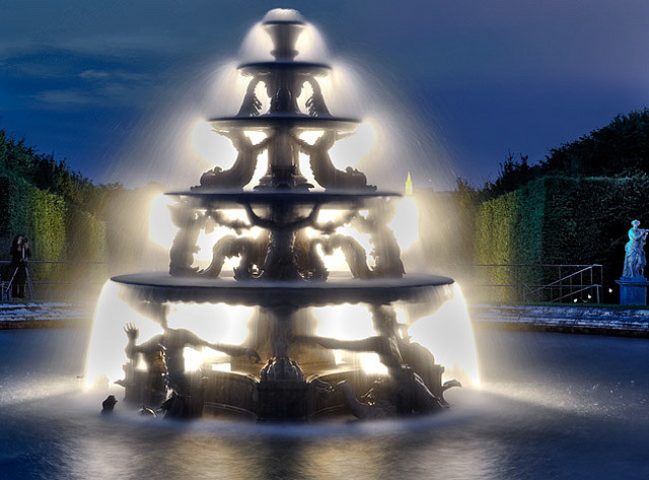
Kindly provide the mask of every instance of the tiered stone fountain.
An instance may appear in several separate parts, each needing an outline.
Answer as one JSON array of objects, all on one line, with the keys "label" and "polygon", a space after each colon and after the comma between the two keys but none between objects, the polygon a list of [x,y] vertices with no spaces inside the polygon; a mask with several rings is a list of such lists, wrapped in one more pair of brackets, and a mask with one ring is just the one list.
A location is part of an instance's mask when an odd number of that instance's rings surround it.
[{"label": "tiered stone fountain", "polygon": [[[447,405],[443,397],[444,390],[458,382],[441,383],[443,367],[435,364],[432,354],[419,344],[411,343],[399,327],[392,303],[418,301],[435,291],[443,297],[450,294],[451,278],[428,275],[406,275],[395,236],[388,226],[398,194],[381,191],[367,183],[366,175],[352,168],[338,170],[328,154],[336,141],[354,132],[359,120],[334,116],[329,110],[318,80],[330,72],[329,65],[297,60],[296,42],[306,24],[298,14],[263,21],[263,27],[272,40],[274,60],[242,64],[238,69],[248,80],[248,88],[237,115],[210,119],[214,131],[229,138],[239,154],[230,170],[217,167],[203,174],[197,187],[167,194],[177,200],[171,208],[173,221],[179,229],[171,248],[169,273],[146,273],[116,276],[112,280],[124,286],[125,295],[134,307],[162,324],[164,333],[138,345],[138,329],[127,325],[129,362],[123,382],[127,400],[166,410],[168,416],[193,417],[213,411],[246,414],[261,419],[305,420],[337,412],[367,417],[430,412]],[[258,307],[246,346],[210,344],[188,330],[167,328],[166,307],[173,302],[223,303]],[[371,312],[376,335],[359,340],[317,337],[310,307],[361,303]],[[185,373],[182,349],[186,347],[211,347],[233,356],[232,372],[217,371],[206,366],[195,373]],[[386,376],[367,375],[362,369],[336,366],[331,349],[377,353],[388,372]],[[201,270],[193,265],[199,233],[216,225],[230,228],[233,234],[221,238],[214,246],[210,267]],[[340,249],[344,255],[349,272],[330,272],[322,255]],[[339,232],[344,226],[369,235],[374,250],[368,253],[354,236]],[[265,151],[269,162],[265,174],[251,186],[260,154]],[[300,153],[307,155],[314,183],[309,183],[300,170]],[[221,274],[226,258],[240,258],[232,276]],[[248,136],[248,131],[262,132],[265,138],[255,144]],[[261,112],[260,90],[268,96],[269,110]],[[297,102],[303,90],[310,94],[302,111]],[[327,222],[319,220],[326,210],[338,212]],[[147,367],[147,372],[134,368],[141,355]],[[245,213],[245,221],[229,215],[234,209]],[[264,232],[254,237],[249,231],[257,226]],[[262,357],[266,359],[262,368],[254,364]],[[304,139],[318,137],[312,144]],[[350,326],[357,320],[348,317]]]}]

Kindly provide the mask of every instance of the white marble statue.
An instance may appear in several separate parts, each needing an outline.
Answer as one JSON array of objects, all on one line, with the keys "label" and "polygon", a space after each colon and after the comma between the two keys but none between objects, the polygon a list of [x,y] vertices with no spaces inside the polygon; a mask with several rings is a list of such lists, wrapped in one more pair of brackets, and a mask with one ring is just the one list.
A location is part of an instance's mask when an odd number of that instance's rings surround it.
[{"label": "white marble statue", "polygon": [[640,221],[634,219],[631,223],[632,227],[628,232],[629,241],[625,244],[625,256],[623,273],[622,277],[629,278],[644,278],[644,268],[646,264],[646,258],[644,250],[647,236],[649,229],[639,229]]}]

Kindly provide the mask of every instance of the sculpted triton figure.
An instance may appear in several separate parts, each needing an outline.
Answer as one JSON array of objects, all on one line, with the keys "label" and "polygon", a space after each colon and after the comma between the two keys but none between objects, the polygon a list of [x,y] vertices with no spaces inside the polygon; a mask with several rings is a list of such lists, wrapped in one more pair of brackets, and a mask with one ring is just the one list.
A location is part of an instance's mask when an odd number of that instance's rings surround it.
[{"label": "sculpted triton figure", "polygon": [[329,273],[324,262],[318,252],[316,247],[320,246],[325,255],[332,255],[335,249],[340,248],[348,265],[353,278],[364,279],[371,279],[372,273],[367,265],[366,252],[357,240],[350,236],[338,234],[334,234],[323,237],[313,239],[307,242],[307,247],[303,257],[303,264],[301,264],[301,271],[303,270],[306,278],[327,280]]},{"label": "sculpted triton figure", "polygon": [[201,272],[203,275],[214,278],[219,276],[226,258],[240,257],[240,261],[238,266],[234,268],[234,278],[238,280],[255,278],[259,276],[261,271],[268,247],[269,235],[264,233],[255,238],[229,235],[221,238],[214,246],[212,260],[208,268]]},{"label": "sculpted triton figure", "polygon": [[313,92],[311,96],[306,102],[306,106],[308,110],[309,115],[314,117],[331,116],[331,115],[326,105],[319,83],[315,79],[311,78],[307,81],[311,87]]},{"label": "sculpted triton figure", "polygon": [[644,250],[647,236],[649,229],[639,229],[640,221],[634,219],[631,223],[632,227],[628,232],[629,241],[625,244],[625,256],[623,274],[622,276],[628,278],[644,278],[644,269],[646,265],[646,258]]},{"label": "sculpted triton figure", "polygon": [[[388,368],[388,377],[377,380],[371,389],[358,400],[349,384],[345,382],[340,384],[347,403],[353,414],[360,418],[375,418],[398,414],[425,413],[447,406],[443,396],[445,390],[454,386],[460,386],[459,382],[453,380],[441,385],[441,374],[444,368],[435,365],[432,355],[428,358],[434,364],[426,365],[426,357],[420,353],[422,347],[401,338],[398,331],[395,312],[390,306],[375,306],[372,309],[374,324],[379,335],[360,340],[340,340],[334,338],[299,336],[295,339],[307,343],[316,344],[328,349],[343,350],[358,352],[374,352],[378,354],[381,362]],[[428,387],[415,368],[423,372],[431,382],[439,382]],[[415,363],[411,366],[405,363],[402,348]],[[437,371],[431,375],[430,370],[437,366]],[[438,392],[437,396],[432,391]]]},{"label": "sculpted triton figure", "polygon": [[257,163],[257,158],[262,151],[267,148],[273,137],[268,137],[254,145],[251,140],[240,130],[218,132],[221,134],[228,137],[238,152],[238,155],[232,167],[228,170],[223,171],[221,167],[217,166],[201,175],[200,186],[210,188],[241,188],[248,184],[252,179]]},{"label": "sculpted triton figure", "polygon": [[375,261],[375,266],[373,270],[374,275],[380,277],[401,277],[405,274],[405,270],[402,261],[400,257],[401,251],[393,231],[389,228],[388,224],[395,215],[395,207],[393,202],[388,201],[376,203],[369,210],[367,217],[358,216],[354,219],[353,226],[360,231],[371,235],[370,240],[373,246],[373,254]]},{"label": "sculpted triton figure", "polygon": [[310,213],[305,217],[296,216],[294,208],[282,203],[273,207],[271,218],[263,218],[256,214],[249,204],[245,205],[249,220],[254,225],[270,231],[270,239],[266,257],[264,261],[262,277],[267,278],[286,280],[301,279],[295,260],[294,245],[296,231],[314,224],[317,218],[320,208],[319,204],[313,207]]},{"label": "sculpted triton figure", "polygon": [[205,216],[190,209],[183,208],[180,206],[174,206],[169,208],[171,213],[171,217],[174,224],[179,227],[178,232],[175,237],[170,252],[170,275],[187,275],[195,272],[199,269],[191,266],[194,262],[194,255],[198,250],[196,244],[202,228],[205,223]]},{"label": "sculpted triton figure", "polygon": [[326,188],[343,189],[350,189],[361,188],[374,189],[377,187],[367,186],[366,176],[361,172],[348,166],[345,172],[336,169],[332,162],[328,152],[334,145],[338,137],[335,131],[327,131],[320,136],[312,146],[308,143],[296,136],[292,137],[295,142],[310,158],[310,164],[315,180],[321,185]]},{"label": "sculpted triton figure", "polygon": [[[206,347],[225,353],[233,357],[246,356],[257,364],[261,359],[256,351],[247,347],[213,343],[202,339],[189,330],[169,328],[167,324],[167,309],[162,305],[159,320],[164,332],[138,345],[136,341],[139,335],[139,330],[131,324],[127,324],[124,330],[128,337],[128,343],[125,350],[128,358],[134,361],[138,354],[142,354],[148,362],[147,366],[155,371],[155,358],[164,355],[165,362],[156,365],[165,365],[167,371],[165,377],[167,385],[173,392],[172,402],[165,406],[171,416],[188,416],[187,407],[184,399],[190,395],[191,387],[185,369],[185,362],[183,354],[184,348],[188,347],[196,349]],[[149,390],[155,390],[155,385],[150,383]]]}]

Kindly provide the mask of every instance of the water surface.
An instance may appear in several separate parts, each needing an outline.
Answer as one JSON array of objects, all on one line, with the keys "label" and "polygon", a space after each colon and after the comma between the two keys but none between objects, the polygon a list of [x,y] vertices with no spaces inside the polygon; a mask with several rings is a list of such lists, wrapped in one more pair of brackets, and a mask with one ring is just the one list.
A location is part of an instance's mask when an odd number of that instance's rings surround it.
[{"label": "water surface", "polygon": [[649,475],[649,346],[648,340],[542,333],[483,330],[478,332],[478,346],[483,378],[482,390],[461,389],[447,393],[454,408],[436,416],[405,421],[281,426],[211,420],[183,423],[138,417],[119,403],[112,419],[97,414],[103,395],[78,393],[87,333],[79,329],[50,330],[0,331],[0,479],[79,479],[109,478],[123,480],[147,478],[284,479],[372,478],[513,479],[648,479]]}]

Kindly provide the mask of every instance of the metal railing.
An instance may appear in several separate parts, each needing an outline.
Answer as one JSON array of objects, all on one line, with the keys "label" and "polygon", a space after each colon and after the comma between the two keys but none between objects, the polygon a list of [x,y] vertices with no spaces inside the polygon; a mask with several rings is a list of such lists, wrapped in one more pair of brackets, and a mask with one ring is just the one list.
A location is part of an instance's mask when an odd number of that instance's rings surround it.
[{"label": "metal railing", "polygon": [[479,264],[471,266],[478,281],[471,282],[474,287],[489,290],[495,289],[501,293],[494,297],[503,301],[510,301],[526,303],[534,302],[569,303],[585,302],[592,303],[601,303],[604,278],[603,266],[599,264],[584,265],[580,264]]},{"label": "metal railing", "polygon": [[[463,266],[455,265],[438,266],[441,271],[458,279],[463,285],[471,286],[465,293],[472,301],[482,303],[534,303],[538,302],[569,303],[580,302],[601,303],[604,273],[602,264],[583,265],[572,264],[477,264]],[[25,301],[66,299],[86,293],[97,293],[108,276],[105,262],[80,262],[31,260],[28,264],[30,285],[26,290]],[[11,278],[14,272],[9,271],[10,261],[0,261],[2,301],[11,301]]]},{"label": "metal railing", "polygon": [[[66,299],[93,292],[101,287],[106,278],[104,262],[79,262],[32,260],[26,263],[25,277],[22,281],[17,274],[16,268],[12,267],[10,260],[0,260],[0,301],[4,302],[13,301],[37,301]],[[24,298],[12,298],[12,288],[17,281],[23,282],[24,279]]]}]

